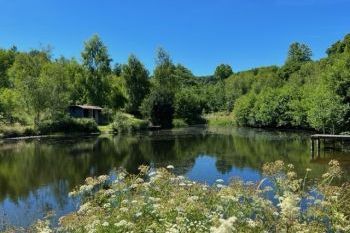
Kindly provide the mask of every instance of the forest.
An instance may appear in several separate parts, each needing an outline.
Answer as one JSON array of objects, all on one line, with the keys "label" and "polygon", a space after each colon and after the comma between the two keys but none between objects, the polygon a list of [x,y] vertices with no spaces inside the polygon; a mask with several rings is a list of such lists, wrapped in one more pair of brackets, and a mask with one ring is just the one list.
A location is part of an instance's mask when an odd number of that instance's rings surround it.
[{"label": "forest", "polygon": [[196,76],[182,64],[175,64],[168,53],[162,48],[157,49],[154,69],[151,73],[135,55],[130,55],[125,64],[114,63],[106,46],[98,35],[94,35],[84,43],[84,48],[79,59],[62,57],[53,58],[50,47],[21,52],[14,46],[7,49],[0,49],[0,134],[20,127],[23,134],[30,134],[50,132],[75,125],[78,130],[87,131],[97,129],[93,121],[73,119],[69,117],[67,109],[70,105],[85,104],[101,106],[106,120],[105,124],[113,124],[116,131],[123,128],[129,119],[140,124],[158,126],[166,129],[179,125],[187,125],[209,123],[212,116],[221,117],[239,126],[308,129],[328,133],[337,133],[349,131],[350,101],[350,33],[341,40],[330,46],[326,52],[326,57],[319,60],[312,60],[312,50],[308,45],[296,42],[291,44],[284,64],[280,66],[259,67],[246,71],[236,72],[227,64],[219,64],[211,76],[200,77]]}]

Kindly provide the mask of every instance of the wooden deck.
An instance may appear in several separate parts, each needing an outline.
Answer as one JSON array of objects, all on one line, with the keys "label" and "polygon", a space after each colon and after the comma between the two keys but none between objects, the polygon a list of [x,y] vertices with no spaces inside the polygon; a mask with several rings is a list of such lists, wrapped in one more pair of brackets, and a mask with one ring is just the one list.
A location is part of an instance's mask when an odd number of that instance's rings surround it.
[{"label": "wooden deck", "polygon": [[313,134],[315,135],[311,135],[311,139],[315,140],[320,139],[339,139],[343,140],[346,139],[350,140],[350,135],[339,135],[323,134]]},{"label": "wooden deck", "polygon": [[332,143],[334,148],[335,148],[337,142],[340,142],[342,146],[343,144],[343,142],[346,141],[350,141],[350,135],[341,135],[323,134],[313,134],[315,135],[311,135],[311,147],[312,157],[314,157],[315,149],[319,157],[320,153],[322,140],[323,142],[323,147],[325,147],[326,141]]}]

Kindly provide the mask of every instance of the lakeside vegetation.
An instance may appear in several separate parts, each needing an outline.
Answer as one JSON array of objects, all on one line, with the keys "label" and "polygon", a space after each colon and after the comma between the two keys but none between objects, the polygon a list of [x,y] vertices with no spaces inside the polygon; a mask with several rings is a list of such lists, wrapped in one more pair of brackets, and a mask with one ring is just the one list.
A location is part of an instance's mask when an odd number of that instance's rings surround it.
[{"label": "lakeside vegetation", "polygon": [[342,177],[342,171],[337,161],[333,160],[329,162],[329,169],[318,181],[310,180],[308,176],[310,169],[299,175],[296,173],[292,164],[285,164],[281,161],[266,163],[263,167],[264,179],[257,183],[245,183],[237,179],[232,180],[228,185],[223,184],[223,180],[217,180],[213,186],[193,182],[182,176],[177,176],[172,173],[173,165],[155,170],[147,166],[140,166],[138,175],[128,174],[124,171],[118,171],[115,179],[105,175],[86,178],[85,183],[69,194],[73,197],[82,198],[83,203],[76,212],[61,217],[59,228],[51,228],[49,220],[39,220],[32,228],[32,232],[179,232],[213,232],[217,233],[234,232],[348,232],[350,228],[349,184],[337,185],[335,181]]},{"label": "lakeside vegetation", "polygon": [[[206,116],[212,116],[208,123],[224,125],[232,124],[255,127],[275,127],[313,129],[323,132],[334,133],[349,131],[350,97],[350,35],[330,46],[326,57],[316,61],[311,60],[312,52],[307,45],[299,43],[291,43],[285,64],[280,67],[276,66],[255,68],[247,71],[236,72],[228,65],[222,64],[217,67],[213,75],[198,78],[187,68],[181,64],[174,64],[169,54],[162,47],[157,51],[155,68],[151,74],[135,55],[131,55],[126,64],[113,64],[107,48],[98,36],[95,35],[87,41],[81,54],[81,62],[73,58],[53,58],[49,48],[27,51],[18,51],[16,47],[0,50],[0,128],[3,136],[8,134],[12,125],[16,126],[9,135],[25,135],[35,132],[40,133],[39,127],[42,122],[51,122],[51,127],[58,126],[50,131],[61,131],[63,125],[68,122],[67,109],[69,105],[80,104],[89,104],[104,107],[103,113],[107,122],[115,126],[119,123],[113,121],[126,112],[140,119],[148,121],[152,125],[170,128],[174,126],[206,123]],[[114,132],[124,131],[118,129]]]}]

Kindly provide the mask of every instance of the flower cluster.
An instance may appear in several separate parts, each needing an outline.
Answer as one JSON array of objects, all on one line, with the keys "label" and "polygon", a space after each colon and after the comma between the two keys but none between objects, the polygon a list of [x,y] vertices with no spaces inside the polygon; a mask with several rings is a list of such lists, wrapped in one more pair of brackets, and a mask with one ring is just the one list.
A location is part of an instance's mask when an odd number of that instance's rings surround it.
[{"label": "flower cluster", "polygon": [[[120,172],[116,180],[108,183],[109,177],[88,178],[83,186],[76,190],[74,195],[84,195],[84,201],[77,212],[65,216],[60,219],[60,232],[135,232],[165,232],[169,233],[182,232],[214,232],[218,233],[239,232],[350,232],[350,193],[349,185],[336,186],[330,182],[342,174],[339,164],[335,161],[330,161],[330,167],[323,179],[317,183],[307,182],[307,175],[311,170],[306,170],[303,178],[298,178],[293,165],[286,165],[281,161],[263,165],[265,179],[258,183],[245,183],[239,180],[233,180],[226,186],[222,180],[217,180],[213,187],[191,181],[182,176],[177,176],[172,173],[174,167],[170,165],[156,170],[141,165],[139,175],[132,175],[125,172]],[[91,192],[90,196],[85,194]]]}]

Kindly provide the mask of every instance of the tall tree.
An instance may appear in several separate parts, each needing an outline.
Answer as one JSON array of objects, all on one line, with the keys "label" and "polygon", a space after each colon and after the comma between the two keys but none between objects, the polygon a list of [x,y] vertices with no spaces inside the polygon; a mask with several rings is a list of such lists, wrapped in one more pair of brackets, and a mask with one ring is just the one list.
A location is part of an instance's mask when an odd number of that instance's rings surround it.
[{"label": "tall tree", "polygon": [[10,79],[14,85],[16,91],[20,97],[20,100],[24,110],[28,113],[29,116],[34,116],[34,124],[36,125],[40,122],[41,115],[47,106],[47,98],[48,90],[46,90],[40,81],[40,77],[42,69],[44,65],[50,62],[49,58],[49,54],[45,51],[39,51],[35,50],[28,53],[21,53],[16,56],[14,63],[10,69],[9,72]]},{"label": "tall tree", "polygon": [[98,35],[93,35],[92,38],[85,42],[85,47],[82,53],[83,65],[87,71],[88,75],[86,83],[87,93],[87,99],[89,103],[102,106],[106,105],[108,97],[109,87],[107,76],[111,73],[111,69],[110,64],[112,60],[109,56],[107,48],[101,40]]},{"label": "tall tree", "polygon": [[224,64],[220,64],[222,65],[217,66],[214,73],[215,78],[219,80],[223,80],[227,78],[233,74],[233,71],[230,65]]},{"label": "tall tree", "polygon": [[10,81],[7,72],[14,62],[16,54],[17,54],[17,49],[16,47],[12,47],[10,50],[0,49],[0,89],[2,88],[6,88],[10,86]]},{"label": "tall tree", "polygon": [[176,89],[178,85],[175,73],[175,66],[172,61],[169,54],[162,48],[159,48],[157,51],[156,63],[156,67],[154,71],[154,78],[156,82],[155,82],[158,87],[166,89],[171,92],[175,92]]},{"label": "tall tree", "polygon": [[129,101],[126,107],[127,111],[134,114],[139,114],[139,108],[143,99],[149,94],[150,88],[149,77],[148,72],[142,63],[138,60],[136,56],[132,55],[128,58],[128,63],[125,65],[123,67],[122,75],[125,80],[127,91]]},{"label": "tall tree", "polygon": [[301,67],[304,63],[312,61],[311,56],[312,58],[312,50],[305,44],[303,44],[296,42],[290,45],[287,58],[285,64],[281,69],[279,72],[279,76],[284,79],[288,79],[292,74],[300,70]]},{"label": "tall tree", "polygon": [[310,47],[305,44],[300,44],[302,43],[294,42],[296,43],[292,43],[289,48],[288,55],[286,63],[295,62],[304,62],[311,61],[312,53],[312,49],[311,51]]}]

